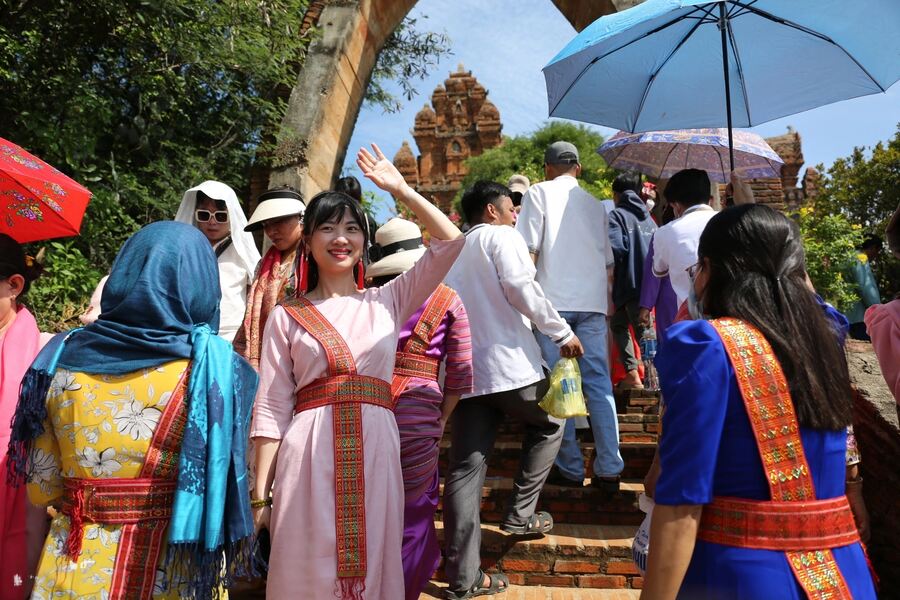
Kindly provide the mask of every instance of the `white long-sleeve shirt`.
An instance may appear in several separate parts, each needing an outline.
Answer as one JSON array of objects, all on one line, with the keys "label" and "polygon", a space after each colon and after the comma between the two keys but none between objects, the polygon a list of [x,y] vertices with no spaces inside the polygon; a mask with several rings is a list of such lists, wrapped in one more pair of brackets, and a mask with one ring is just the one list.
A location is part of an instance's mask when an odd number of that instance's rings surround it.
[{"label": "white long-sleeve shirt", "polygon": [[445,279],[445,283],[457,291],[468,312],[473,350],[473,391],[463,397],[478,396],[520,388],[541,380],[544,376],[540,349],[532,333],[531,322],[543,333],[561,345],[569,341],[573,334],[571,328],[554,308],[535,278],[536,271],[524,240],[512,227],[481,224],[467,231],[465,247]]}]

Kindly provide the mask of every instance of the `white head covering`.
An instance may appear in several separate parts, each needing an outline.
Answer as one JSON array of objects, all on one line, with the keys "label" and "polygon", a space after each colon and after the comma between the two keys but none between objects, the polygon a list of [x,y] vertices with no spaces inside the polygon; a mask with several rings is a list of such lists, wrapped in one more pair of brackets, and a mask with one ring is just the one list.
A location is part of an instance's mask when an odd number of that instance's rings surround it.
[{"label": "white head covering", "polygon": [[244,213],[233,190],[227,185],[220,182],[209,180],[186,191],[175,217],[175,221],[186,223],[196,226],[195,216],[197,192],[201,192],[212,199],[225,202],[228,213],[228,221],[232,243],[247,271],[252,275],[261,257],[252,234],[244,231],[247,221]]}]

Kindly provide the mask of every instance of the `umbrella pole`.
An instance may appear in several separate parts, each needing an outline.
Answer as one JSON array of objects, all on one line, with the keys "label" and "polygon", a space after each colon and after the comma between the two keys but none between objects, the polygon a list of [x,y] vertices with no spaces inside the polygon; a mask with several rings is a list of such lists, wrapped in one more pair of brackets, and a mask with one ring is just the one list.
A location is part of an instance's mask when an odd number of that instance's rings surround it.
[{"label": "umbrella pole", "polygon": [[730,81],[728,63],[727,38],[728,21],[725,1],[719,1],[719,27],[721,35],[722,54],[725,88],[726,109],[729,149],[730,171],[734,171],[734,156],[730,85]]}]

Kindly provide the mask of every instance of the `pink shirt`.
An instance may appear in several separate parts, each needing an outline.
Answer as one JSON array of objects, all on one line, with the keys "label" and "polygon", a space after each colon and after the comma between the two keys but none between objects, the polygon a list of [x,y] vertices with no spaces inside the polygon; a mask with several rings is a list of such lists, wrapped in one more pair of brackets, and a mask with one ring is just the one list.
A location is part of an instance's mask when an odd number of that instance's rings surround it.
[{"label": "pink shirt", "polygon": [[[358,373],[391,382],[400,327],[427,299],[441,281],[464,246],[465,239],[446,242],[433,239],[427,252],[411,269],[384,286],[349,296],[316,301],[315,306],[342,336],[355,360]],[[316,379],[327,376],[327,360],[324,350],[316,339],[298,325],[279,305],[271,314],[263,336],[260,365],[260,385],[255,405],[251,437],[283,439],[293,419],[296,392]]]},{"label": "pink shirt", "polygon": [[866,311],[864,320],[884,377],[896,401],[900,404],[900,300],[894,300],[890,303],[873,305]]}]

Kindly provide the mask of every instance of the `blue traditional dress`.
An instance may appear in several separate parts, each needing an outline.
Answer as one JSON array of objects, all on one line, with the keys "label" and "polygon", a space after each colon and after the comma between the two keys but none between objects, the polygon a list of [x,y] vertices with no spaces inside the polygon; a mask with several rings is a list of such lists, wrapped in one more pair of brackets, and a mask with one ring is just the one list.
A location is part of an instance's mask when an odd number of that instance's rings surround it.
[{"label": "blue traditional dress", "polygon": [[[655,502],[662,505],[707,505],[716,497],[730,497],[762,501],[771,500],[770,489],[735,372],[722,339],[712,324],[706,321],[688,321],[675,324],[666,332],[666,340],[657,356],[656,364],[666,405],[660,449],[661,473],[656,487]],[[794,575],[785,552],[728,546],[699,539],[677,598],[695,600],[721,600],[798,599],[807,597]],[[842,497],[845,492],[846,431],[816,430],[800,427],[800,437],[810,470],[816,498],[820,500]],[[877,598],[861,544],[853,543],[831,550],[853,599],[861,600]],[[836,311],[826,306],[830,318],[839,322]]]}]

